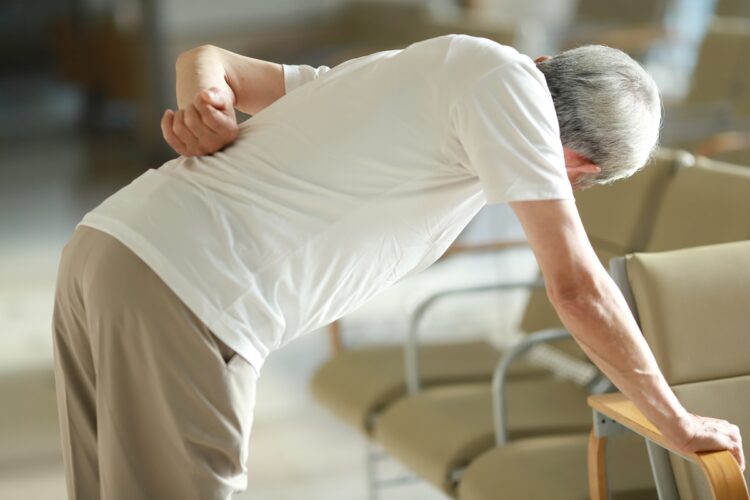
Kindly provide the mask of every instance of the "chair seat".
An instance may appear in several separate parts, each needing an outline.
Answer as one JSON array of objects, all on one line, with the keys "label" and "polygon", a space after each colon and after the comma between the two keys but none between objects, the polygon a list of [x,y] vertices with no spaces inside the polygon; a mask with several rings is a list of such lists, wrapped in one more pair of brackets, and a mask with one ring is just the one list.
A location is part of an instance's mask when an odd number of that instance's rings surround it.
[{"label": "chair seat", "polygon": [[[458,486],[458,500],[585,500],[589,498],[587,476],[587,434],[576,434],[530,438],[512,442],[505,446],[491,449],[472,462],[466,470]],[[635,434],[629,433],[611,438],[608,443],[608,477],[613,500],[654,500],[657,496],[654,487],[644,440]]]},{"label": "chair seat", "polygon": [[[473,459],[494,446],[495,440],[492,417],[490,384],[475,383],[432,388],[395,402],[380,415],[373,435],[387,452],[420,476],[450,494],[455,486],[450,477],[452,471],[468,465]],[[509,383],[506,391],[508,406],[508,429],[512,440],[528,436],[584,432],[591,427],[592,417],[586,403],[587,392],[581,387],[571,382],[549,378],[517,380]]]},{"label": "chair seat", "polygon": [[[322,365],[313,377],[310,387],[316,400],[329,409],[338,417],[366,434],[371,432],[372,417],[396,400],[406,394],[403,351],[402,345],[381,345],[343,352]],[[420,347],[421,378],[424,387],[453,383],[462,383],[480,381],[489,381],[502,353],[484,341],[445,344],[427,344]],[[520,358],[512,367],[510,378],[517,379],[548,376],[550,372]]]}]

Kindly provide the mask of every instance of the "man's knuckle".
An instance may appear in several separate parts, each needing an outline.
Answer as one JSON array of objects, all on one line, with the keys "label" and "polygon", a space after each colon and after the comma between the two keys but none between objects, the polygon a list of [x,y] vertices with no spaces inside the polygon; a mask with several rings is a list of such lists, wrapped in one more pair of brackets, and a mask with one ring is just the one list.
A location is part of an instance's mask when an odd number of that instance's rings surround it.
[{"label": "man's knuckle", "polygon": [[221,125],[219,121],[209,114],[203,114],[202,113],[201,118],[204,124],[208,127],[214,129],[220,129]]},{"label": "man's knuckle", "polygon": [[178,120],[173,123],[173,130],[175,134],[179,135],[183,133],[185,128],[183,123],[182,120]]},{"label": "man's knuckle", "polygon": [[193,130],[197,128],[198,122],[195,117],[193,113],[187,113],[185,116],[185,124],[188,128],[193,129]]}]

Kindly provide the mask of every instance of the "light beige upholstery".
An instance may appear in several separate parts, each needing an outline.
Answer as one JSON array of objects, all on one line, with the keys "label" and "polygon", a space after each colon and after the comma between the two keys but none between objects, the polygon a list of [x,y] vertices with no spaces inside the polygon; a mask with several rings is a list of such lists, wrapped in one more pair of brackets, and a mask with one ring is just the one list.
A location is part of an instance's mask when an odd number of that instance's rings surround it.
[{"label": "light beige upholstery", "polygon": [[[662,195],[675,171],[677,164],[685,153],[664,149],[659,151],[650,165],[630,178],[619,181],[608,186],[599,186],[576,194],[576,203],[588,235],[603,264],[607,267],[610,258],[623,255],[643,248],[652,228],[653,214],[657,211]],[[526,332],[532,332],[562,326],[556,313],[548,300],[544,290],[535,290],[530,296],[528,304],[521,321],[520,328]],[[566,352],[582,357],[581,351],[571,344],[563,348]]]},{"label": "light beige upholstery", "polygon": [[[689,411],[705,415],[730,420],[738,426],[745,437],[750,431],[750,321],[750,240],[679,251],[650,254],[633,254],[626,259],[628,277],[637,307],[643,332],[668,382],[673,385],[675,393]],[[672,460],[677,485],[682,499],[708,499],[705,481],[697,468],[673,455]],[[746,481],[750,479],[749,469],[745,471]],[[750,450],[745,444],[746,456]]]},{"label": "light beige upholstery", "polygon": [[[494,448],[479,457],[467,468],[458,488],[458,500],[585,500],[589,498],[587,485],[587,434],[539,437],[511,442],[507,446]],[[607,445],[607,462],[609,466],[609,477],[613,500],[654,500],[655,492],[644,440],[635,434],[624,434],[610,439]]]},{"label": "light beige upholstery", "polygon": [[[719,242],[750,237],[750,173],[747,169],[722,165],[702,160],[700,166],[681,168],[676,172],[658,209],[650,242],[646,246],[667,246],[674,248],[689,246],[695,242]],[[398,402],[384,413],[375,435],[387,450],[421,475],[445,489],[449,487],[447,471],[464,461],[470,461],[470,452],[476,452],[480,427],[474,420],[477,415],[465,415],[466,422],[462,423],[458,418],[445,420],[443,415],[453,415],[446,407],[448,401],[440,390],[434,389]],[[449,425],[465,425],[464,429],[451,430],[445,443],[430,445],[420,440],[416,429],[420,426],[433,432]],[[573,407],[575,395],[569,394],[562,399],[522,404],[540,404],[550,413],[547,432],[554,433],[554,425],[562,425],[554,423],[559,406]],[[453,387],[451,392],[456,414],[461,415],[474,411],[481,411],[460,398],[469,397],[467,388]],[[605,261],[617,253],[599,249],[600,257]],[[515,390],[523,384],[515,381],[508,386]],[[442,453],[437,450],[438,446],[445,446]],[[518,403],[510,402],[509,409]],[[434,439],[435,434],[424,434]],[[528,394],[527,399],[538,397]],[[742,207],[749,203],[747,210]]]},{"label": "light beige upholstery", "polygon": [[714,19],[702,42],[690,87],[684,106],[699,105],[730,101],[736,98],[737,84],[743,76],[741,71],[745,64],[747,55],[750,50],[750,20],[739,18],[723,17]]},{"label": "light beige upholstery", "polygon": [[[381,415],[375,428],[374,437],[389,453],[423,478],[450,494],[454,486],[449,477],[450,472],[467,464],[480,454],[494,446],[490,385],[486,384],[473,384],[438,387],[395,402]],[[583,432],[591,426],[591,413],[586,404],[586,391],[576,384],[552,379],[528,379],[515,381],[507,386],[508,428],[511,439],[548,434],[573,433]]]},{"label": "light beige upholstery", "polygon": [[[370,433],[371,418],[391,402],[405,395],[404,361],[402,344],[374,346],[360,349],[345,351],[328,361],[314,374],[310,387],[315,398],[341,419],[365,433]],[[426,387],[442,384],[489,380],[501,353],[485,342],[477,341],[448,344],[425,344],[420,349],[420,355],[422,380]],[[518,378],[545,375],[544,369],[521,360],[513,368],[511,376]]]},{"label": "light beige upholstery", "polygon": [[[315,398],[340,418],[364,432],[369,434],[374,415],[405,394],[404,383],[402,345],[389,345],[344,352],[326,362],[314,376],[311,386]],[[651,212],[673,171],[679,153],[663,149],[645,170],[630,178],[610,186],[593,189],[579,194],[579,209],[605,267],[611,257],[622,255],[640,246],[650,227]],[[423,380],[426,386],[460,382],[483,380],[489,381],[495,363],[501,354],[483,342],[472,342],[464,345],[460,343],[444,346],[423,345],[422,352]],[[543,290],[532,292],[521,325],[524,331],[531,332],[562,326]],[[513,365],[510,375],[513,379],[546,375],[544,371],[521,360]],[[572,339],[554,343],[556,348],[584,360],[585,356]],[[612,224],[607,223],[608,215],[615,217]],[[600,189],[605,191],[604,195],[597,194]]]},{"label": "light beige upholstery", "polygon": [[[711,159],[740,166],[750,167],[750,147],[746,148],[736,149],[716,152],[709,155]],[[750,102],[748,105],[748,114],[750,117]],[[750,94],[750,89],[748,91]],[[750,101],[749,97],[748,101]]]},{"label": "light beige upholstery", "polygon": [[618,181],[610,185],[599,186],[576,193],[576,203],[583,223],[588,235],[594,246],[617,251],[625,250],[626,253],[643,248],[652,230],[653,214],[657,212],[663,193],[675,171],[677,163],[683,161],[684,152],[674,150],[662,149],[655,156],[650,164],[630,178]]},{"label": "light beige upholstery", "polygon": [[[737,349],[744,344],[750,346],[750,244],[744,242],[719,246],[704,247],[686,252],[670,252],[632,255],[627,258],[627,268],[643,331],[669,383],[676,384],[741,375],[750,373],[750,349]],[[745,212],[746,218],[750,219],[750,212]]]},{"label": "light beige upholstery", "polygon": [[746,17],[750,18],[750,3],[746,0],[717,0],[716,6],[714,10],[716,16],[742,17]]},{"label": "light beige upholstery", "polygon": [[[734,111],[735,116],[746,123],[750,118],[750,64],[746,63],[740,76],[739,91],[738,97],[733,111]],[[748,8],[750,11],[750,2],[748,2]]]},{"label": "light beige upholstery", "polygon": [[[682,385],[673,387],[675,393],[688,410],[698,414],[706,415],[725,419],[739,426],[744,440],[744,452],[746,457],[750,456],[750,446],[748,446],[748,437],[750,433],[750,375]],[[710,499],[708,492],[708,486],[701,471],[693,464],[681,459],[672,457],[672,464],[678,489],[682,500]],[[745,327],[745,339],[743,343],[737,344],[734,348],[750,353],[750,344],[746,322]],[[744,471],[745,481],[750,484],[750,468]],[[750,260],[746,265],[750,265]],[[746,373],[750,372],[747,368]]]},{"label": "light beige upholstery", "polygon": [[662,0],[612,0],[605,2],[598,0],[578,0],[576,4],[575,23],[597,23],[605,26],[610,25],[626,26],[631,25],[641,25],[656,22],[663,14],[667,3]]},{"label": "light beige upholstery", "polygon": [[453,33],[460,33],[487,38],[505,45],[512,45],[518,31],[518,25],[513,23],[501,23],[474,15],[468,10],[456,11],[446,15],[438,15],[423,4],[411,2],[397,2],[360,1],[347,4],[341,11],[335,24],[340,44],[347,48],[328,57],[328,65],[332,66],[350,58],[366,55],[377,51],[401,48],[421,40]]},{"label": "light beige upholstery", "polygon": [[741,240],[750,238],[750,188],[750,169],[699,158],[696,166],[679,170],[665,192],[646,251],[654,252]]}]

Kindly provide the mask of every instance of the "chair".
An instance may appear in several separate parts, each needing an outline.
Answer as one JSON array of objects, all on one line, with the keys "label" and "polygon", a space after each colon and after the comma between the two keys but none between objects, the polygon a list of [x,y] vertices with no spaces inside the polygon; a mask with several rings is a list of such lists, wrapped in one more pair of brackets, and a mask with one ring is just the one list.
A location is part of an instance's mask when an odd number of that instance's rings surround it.
[{"label": "chair", "polygon": [[[492,391],[487,380],[482,383],[459,387],[455,385],[428,389],[396,401],[384,409],[375,427],[375,438],[387,451],[446,492],[452,492],[457,482],[457,472],[479,454],[491,448],[495,442]],[[578,197],[579,208],[600,257],[605,261],[614,255],[625,253],[625,248],[637,248],[643,244],[652,224],[652,213],[678,164],[686,161],[679,152],[662,150],[652,166],[630,179],[609,186],[582,192]],[[507,384],[508,432],[511,438],[516,438],[563,432],[579,432],[590,424],[585,416],[585,384],[560,379],[540,378],[520,380],[516,378]],[[522,327],[536,340],[548,334],[566,339],[565,352],[583,356],[566,334],[557,335],[561,326],[544,293],[533,293],[530,299]],[[622,211],[616,215],[618,226],[608,225],[602,213],[614,212],[619,201]],[[443,430],[441,443],[432,443],[435,429],[452,429],[449,437]],[[551,397],[559,410],[556,414],[546,411]]]},{"label": "chair", "polygon": [[[473,385],[432,388],[396,401],[383,412],[376,425],[374,435],[383,448],[421,476],[450,494],[455,494],[457,485],[460,499],[463,491],[472,491],[470,498],[497,498],[499,474],[486,464],[497,459],[497,470],[506,466],[507,455],[492,446],[493,441],[503,445],[521,437],[575,433],[585,390],[581,387],[573,388],[547,380],[503,381],[501,376],[496,378],[495,387]],[[669,183],[658,207],[652,230],[645,249],[655,251],[750,238],[750,175],[747,169],[701,159],[698,166],[678,170]],[[525,346],[521,345],[507,353],[496,374],[511,363],[514,353],[523,352]],[[585,469],[575,468],[572,461],[568,473],[585,485]],[[541,463],[545,463],[545,454],[540,451],[534,455]],[[544,340],[544,335],[533,334],[531,340]],[[633,484],[637,491],[643,484]]]},{"label": "chair", "polygon": [[602,44],[621,49],[637,59],[641,58],[655,42],[667,35],[664,23],[669,2],[662,0],[611,0],[607,2],[596,0],[577,0],[571,24],[560,45],[564,48],[571,48],[586,44]]},{"label": "chair", "polygon": [[[740,65],[739,80],[736,86],[736,96],[729,111],[729,122],[726,126],[726,130],[697,141],[691,149],[695,154],[709,157],[717,160],[746,166],[750,166],[750,64],[745,63]],[[750,33],[750,19],[745,22]],[[750,3],[746,3],[747,9],[750,10]]]},{"label": "chair", "polygon": [[743,86],[749,79],[750,73],[746,69],[745,59],[750,47],[750,19],[716,17],[712,22],[702,42],[692,76],[688,93],[684,100],[676,105],[666,107],[662,143],[671,146],[678,145],[693,151],[705,138],[718,132],[733,127],[734,115],[739,107],[744,109]]},{"label": "chair", "polygon": [[[367,435],[371,432],[375,416],[392,402],[406,394],[406,372],[410,371],[412,365],[419,365],[419,372],[411,375],[419,379],[411,385],[430,386],[464,382],[489,381],[501,353],[483,340],[445,345],[420,344],[418,362],[405,365],[404,345],[383,345],[337,353],[318,370],[311,381],[311,390],[317,401],[331,410],[335,415]],[[658,156],[654,165],[638,175],[615,185],[585,192],[578,197],[585,223],[591,225],[595,234],[600,232],[605,261],[612,255],[605,242],[612,240],[610,247],[618,248],[622,241],[633,239],[634,243],[614,252],[622,254],[641,247],[650,226],[650,215],[673,170],[675,162],[682,157],[680,153],[664,150]],[[562,327],[544,293],[534,293],[529,301],[522,328],[526,332]],[[549,372],[545,368],[520,359],[508,375],[515,380],[547,376]],[[617,230],[613,230],[599,214],[606,211],[607,206],[629,199],[629,209],[618,213],[618,224],[626,234],[623,238],[617,238]],[[412,322],[414,330],[419,326],[419,317],[427,309],[421,306]],[[508,245],[497,244],[480,249],[499,251]],[[431,297],[423,304],[429,308],[440,304]],[[565,351],[576,352],[573,347],[568,346]],[[512,242],[509,247],[517,247],[519,242]],[[334,345],[341,343],[335,339]]]},{"label": "chair", "polygon": [[[636,253],[613,261],[613,275],[634,309],[642,330],[668,382],[689,412],[730,420],[746,434],[750,429],[750,366],[746,355],[750,350],[750,307],[750,242],[744,241],[675,251],[649,254]],[[591,434],[590,467],[591,499],[606,499],[607,480],[601,469],[604,463],[601,453],[608,436],[620,432],[625,427],[649,440],[650,455],[661,498],[749,500],[746,481],[750,478],[750,468],[743,474],[728,451],[684,455],[679,453],[667,454],[669,446],[656,428],[621,394],[610,394],[590,397],[590,404],[595,410],[595,422],[605,424],[595,427]],[[750,449],[745,445],[746,455]]]},{"label": "chair", "polygon": [[460,33],[488,38],[502,44],[513,45],[523,27],[510,23],[500,24],[480,18],[469,8],[449,11],[442,15],[422,4],[389,3],[366,1],[347,5],[338,16],[336,23],[339,28],[340,44],[346,48],[335,51],[326,61],[331,66],[352,58],[383,50],[402,48],[412,43],[429,38],[452,33]]},{"label": "chair", "polygon": [[744,0],[718,0],[716,5],[715,12],[717,16],[738,17],[745,17],[750,18],[750,3]]}]

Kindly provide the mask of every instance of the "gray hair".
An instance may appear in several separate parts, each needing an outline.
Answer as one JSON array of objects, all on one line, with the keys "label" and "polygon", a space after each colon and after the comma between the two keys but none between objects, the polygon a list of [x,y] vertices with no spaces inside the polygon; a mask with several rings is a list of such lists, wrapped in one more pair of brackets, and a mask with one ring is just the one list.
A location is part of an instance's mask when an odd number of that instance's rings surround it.
[{"label": "gray hair", "polygon": [[596,184],[603,184],[632,175],[648,162],[657,145],[661,118],[661,101],[656,83],[639,64],[622,51],[601,45],[588,45],[565,51],[556,56],[538,64],[538,68],[545,76],[555,107],[559,123],[562,145],[585,157],[601,168],[601,172],[584,176],[578,180],[578,187],[586,187]]}]

